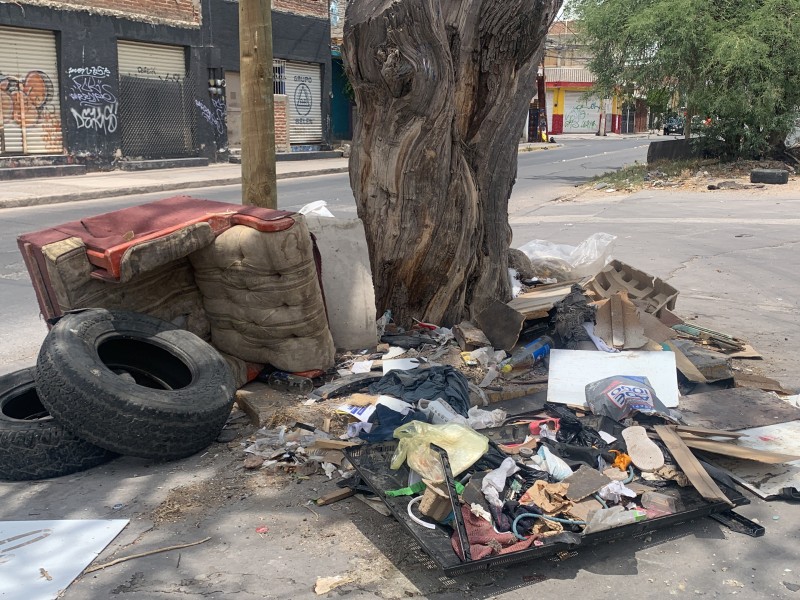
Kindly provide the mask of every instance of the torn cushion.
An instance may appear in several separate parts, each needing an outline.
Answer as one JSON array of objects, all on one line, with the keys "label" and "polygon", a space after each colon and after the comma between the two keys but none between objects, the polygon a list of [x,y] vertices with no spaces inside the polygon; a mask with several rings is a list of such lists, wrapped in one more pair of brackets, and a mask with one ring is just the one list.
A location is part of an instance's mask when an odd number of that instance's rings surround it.
[{"label": "torn cushion", "polygon": [[197,285],[201,292],[206,315],[210,323],[212,344],[220,350],[247,361],[270,364],[280,369],[293,372],[329,368],[334,363],[334,349],[314,260],[312,240],[302,215],[295,215],[295,225],[283,231],[263,232],[244,226],[234,226],[217,237],[212,244],[192,253],[190,257]]}]

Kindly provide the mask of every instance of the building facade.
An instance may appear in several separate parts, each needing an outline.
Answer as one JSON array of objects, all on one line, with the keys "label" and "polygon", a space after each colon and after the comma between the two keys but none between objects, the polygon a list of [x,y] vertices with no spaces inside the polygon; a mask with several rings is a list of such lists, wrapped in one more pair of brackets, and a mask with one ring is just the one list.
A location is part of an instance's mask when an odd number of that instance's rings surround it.
[{"label": "building facade", "polygon": [[[0,4],[0,156],[81,163],[93,168],[109,168],[121,160],[196,157],[223,159],[238,135],[239,87],[238,2],[227,0],[26,0]],[[274,0],[273,18],[276,88],[276,124],[278,149],[283,151],[327,144],[329,135],[330,39],[327,3],[316,0]]]}]

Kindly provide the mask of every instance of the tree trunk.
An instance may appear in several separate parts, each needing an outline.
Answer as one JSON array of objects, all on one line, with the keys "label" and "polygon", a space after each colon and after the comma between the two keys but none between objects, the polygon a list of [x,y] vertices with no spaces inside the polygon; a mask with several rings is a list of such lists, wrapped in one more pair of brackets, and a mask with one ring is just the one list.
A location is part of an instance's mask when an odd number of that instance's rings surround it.
[{"label": "tree trunk", "polygon": [[508,202],[517,172],[518,139],[536,86],[537,67],[548,27],[562,2],[558,0],[350,0],[346,10],[343,51],[348,76],[354,88],[358,112],[350,161],[350,177],[359,215],[364,222],[371,257],[378,313],[392,308],[395,320],[407,326],[413,318],[448,326],[481,311],[494,299],[505,301],[511,297],[506,265],[511,232],[508,222]]},{"label": "tree trunk", "polygon": [[242,203],[267,208],[277,208],[275,149],[274,105],[273,88],[271,8],[271,0],[241,0],[239,7],[242,145],[241,159],[242,183]]}]

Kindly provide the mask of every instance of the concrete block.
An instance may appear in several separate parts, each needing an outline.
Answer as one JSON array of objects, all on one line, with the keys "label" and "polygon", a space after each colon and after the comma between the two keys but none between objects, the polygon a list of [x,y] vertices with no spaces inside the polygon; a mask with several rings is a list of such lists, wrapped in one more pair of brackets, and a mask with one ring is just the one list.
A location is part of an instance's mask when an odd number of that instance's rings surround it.
[{"label": "concrete block", "polygon": [[369,256],[363,224],[360,219],[344,219],[325,217],[309,214],[306,218],[309,229],[316,237],[322,264],[322,281],[330,328],[336,349],[353,350],[376,346],[377,342],[375,297]]},{"label": "concrete block", "polygon": [[753,169],[750,174],[750,182],[753,183],[776,184],[788,184],[788,171],[781,169]]}]

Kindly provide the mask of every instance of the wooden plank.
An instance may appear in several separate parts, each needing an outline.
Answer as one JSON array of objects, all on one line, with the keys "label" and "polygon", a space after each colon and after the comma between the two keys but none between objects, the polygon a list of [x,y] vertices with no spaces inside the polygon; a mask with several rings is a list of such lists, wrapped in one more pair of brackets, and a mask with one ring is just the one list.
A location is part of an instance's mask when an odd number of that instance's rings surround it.
[{"label": "wooden plank", "polygon": [[676,360],[676,365],[679,371],[690,381],[696,383],[707,383],[707,379],[679,348],[672,341],[667,341],[663,343],[669,347],[671,351],[675,354]]},{"label": "wooden plank", "polygon": [[681,438],[688,447],[729,457],[745,459],[770,464],[775,464],[791,462],[796,460],[800,460],[800,456],[779,453],[753,449],[731,443],[686,436]]},{"label": "wooden plank", "polygon": [[454,326],[452,330],[455,338],[463,351],[468,351],[492,345],[484,332],[469,321],[463,321]]},{"label": "wooden plank", "polygon": [[743,437],[747,434],[741,433],[717,430],[699,427],[694,427],[679,425],[675,429],[680,433],[689,433],[703,437],[714,437],[737,438]]},{"label": "wooden plank", "polygon": [[315,500],[315,504],[319,506],[323,506],[337,502],[355,495],[356,491],[351,488],[342,488],[333,491],[320,497]]},{"label": "wooden plank", "polygon": [[532,291],[521,294],[510,301],[507,305],[517,311],[524,315],[526,319],[545,318],[556,302],[560,301],[570,293],[573,282],[564,282],[566,283],[553,284],[545,286],[541,286]]},{"label": "wooden plank", "polygon": [[734,506],[703,467],[673,427],[669,426],[658,425],[653,428],[666,446],[681,469],[703,498],[710,501],[721,501]]}]

